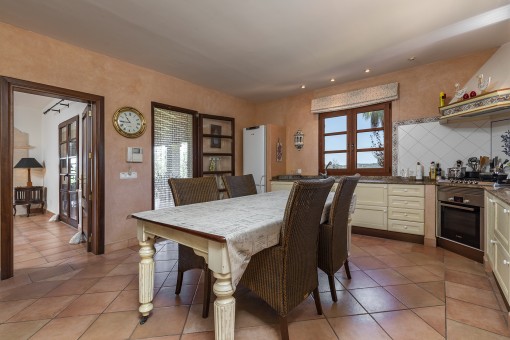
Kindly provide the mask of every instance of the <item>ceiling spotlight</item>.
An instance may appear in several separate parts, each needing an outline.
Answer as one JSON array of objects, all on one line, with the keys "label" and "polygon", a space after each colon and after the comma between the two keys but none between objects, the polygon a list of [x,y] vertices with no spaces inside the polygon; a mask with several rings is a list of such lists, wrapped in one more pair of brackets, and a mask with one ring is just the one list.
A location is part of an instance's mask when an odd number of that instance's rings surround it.
[{"label": "ceiling spotlight", "polygon": [[408,61],[413,61],[417,58],[414,56],[412,56],[408,58]]},{"label": "ceiling spotlight", "polygon": [[335,82],[335,79],[333,78],[330,79],[331,82]]},{"label": "ceiling spotlight", "polygon": [[367,68],[366,70],[365,68],[365,73],[369,73],[370,71],[371,70]]},{"label": "ceiling spotlight", "polygon": [[307,87],[304,85],[305,84],[301,85],[301,89],[305,89]]}]

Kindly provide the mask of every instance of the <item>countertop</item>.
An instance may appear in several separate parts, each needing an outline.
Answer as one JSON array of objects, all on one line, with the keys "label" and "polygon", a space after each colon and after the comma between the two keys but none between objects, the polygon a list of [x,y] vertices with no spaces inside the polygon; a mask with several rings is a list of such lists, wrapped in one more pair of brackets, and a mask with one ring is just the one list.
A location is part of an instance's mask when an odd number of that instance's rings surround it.
[{"label": "countertop", "polygon": [[510,205],[510,187],[503,187],[495,188],[493,186],[489,187],[485,187],[485,190],[498,198],[505,202],[505,203]]}]

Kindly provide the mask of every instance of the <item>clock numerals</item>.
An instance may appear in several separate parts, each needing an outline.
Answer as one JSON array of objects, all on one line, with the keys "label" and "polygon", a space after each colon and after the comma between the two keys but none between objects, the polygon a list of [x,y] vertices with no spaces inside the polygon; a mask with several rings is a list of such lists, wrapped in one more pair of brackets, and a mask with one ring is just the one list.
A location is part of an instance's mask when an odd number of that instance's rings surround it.
[{"label": "clock numerals", "polygon": [[144,133],[145,129],[145,124],[144,119],[142,114],[135,109],[127,107],[118,110],[114,115],[114,126],[121,135],[132,138],[140,136]]}]

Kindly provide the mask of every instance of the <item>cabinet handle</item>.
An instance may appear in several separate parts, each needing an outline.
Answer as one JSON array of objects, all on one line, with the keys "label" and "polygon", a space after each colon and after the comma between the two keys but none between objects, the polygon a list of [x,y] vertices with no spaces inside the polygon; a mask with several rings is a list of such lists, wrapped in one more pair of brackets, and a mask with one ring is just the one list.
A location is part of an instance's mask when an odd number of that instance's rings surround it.
[{"label": "cabinet handle", "polygon": [[510,213],[509,212],[509,210],[507,209],[503,209],[503,212],[506,214]]},{"label": "cabinet handle", "polygon": [[491,244],[495,244],[498,242],[496,241],[491,239],[490,242]]},{"label": "cabinet handle", "polygon": [[510,261],[504,260],[503,259],[503,264],[506,265],[510,265]]},{"label": "cabinet handle", "polygon": [[408,216],[408,214],[406,213],[404,213],[404,216]]},{"label": "cabinet handle", "polygon": [[408,226],[404,226],[404,229],[408,229]]},{"label": "cabinet handle", "polygon": [[408,190],[409,189],[404,189],[404,192],[407,192]]},{"label": "cabinet handle", "polygon": [[406,201],[403,203],[406,205],[409,203]]},{"label": "cabinet handle", "polygon": [[493,203],[494,201],[495,200],[488,198],[490,199],[488,199],[490,203]]}]

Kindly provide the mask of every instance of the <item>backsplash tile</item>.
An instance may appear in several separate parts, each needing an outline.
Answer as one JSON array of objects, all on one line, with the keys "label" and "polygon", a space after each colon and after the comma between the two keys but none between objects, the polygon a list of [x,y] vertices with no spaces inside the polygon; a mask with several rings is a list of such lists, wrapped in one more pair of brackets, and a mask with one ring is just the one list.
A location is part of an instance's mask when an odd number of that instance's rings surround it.
[{"label": "backsplash tile", "polygon": [[491,128],[489,120],[466,122],[444,125],[439,124],[438,118],[427,118],[414,120],[395,122],[393,126],[393,175],[400,175],[402,169],[409,168],[414,174],[417,162],[423,163],[426,175],[431,161],[440,162],[440,167],[444,170],[455,165],[457,160],[462,160],[465,166],[469,157],[490,156],[490,144]]}]

